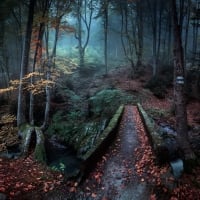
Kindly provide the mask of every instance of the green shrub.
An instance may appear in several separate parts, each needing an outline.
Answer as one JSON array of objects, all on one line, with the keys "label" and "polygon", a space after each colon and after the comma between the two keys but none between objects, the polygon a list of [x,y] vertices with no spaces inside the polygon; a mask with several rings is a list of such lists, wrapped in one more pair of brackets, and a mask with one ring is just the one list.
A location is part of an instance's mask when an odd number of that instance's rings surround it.
[{"label": "green shrub", "polygon": [[99,92],[94,96],[89,99],[90,111],[94,117],[110,118],[115,112],[118,107],[122,104],[126,104],[131,103],[133,102],[133,98],[129,95],[125,93],[120,90],[116,89],[105,89]]}]

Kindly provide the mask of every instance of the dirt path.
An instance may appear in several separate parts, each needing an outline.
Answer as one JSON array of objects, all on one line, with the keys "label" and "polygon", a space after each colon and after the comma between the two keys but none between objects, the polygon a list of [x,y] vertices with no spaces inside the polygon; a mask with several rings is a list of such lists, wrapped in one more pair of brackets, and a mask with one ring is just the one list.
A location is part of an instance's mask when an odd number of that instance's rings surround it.
[{"label": "dirt path", "polygon": [[149,191],[148,187],[145,182],[141,182],[139,178],[136,174],[134,164],[135,163],[134,150],[138,147],[139,143],[134,123],[134,106],[126,106],[125,108],[123,117],[121,121],[119,129],[119,133],[117,137],[114,149],[114,153],[110,156],[105,164],[103,177],[102,178],[102,185],[105,189],[104,190],[104,196],[111,199],[115,199],[124,200],[122,199],[131,200],[142,200],[149,199]]}]

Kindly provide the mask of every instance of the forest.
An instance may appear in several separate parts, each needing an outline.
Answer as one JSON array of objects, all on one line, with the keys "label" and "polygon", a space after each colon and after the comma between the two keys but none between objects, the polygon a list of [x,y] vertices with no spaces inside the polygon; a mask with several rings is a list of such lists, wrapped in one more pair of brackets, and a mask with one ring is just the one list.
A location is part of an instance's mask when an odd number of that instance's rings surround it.
[{"label": "forest", "polygon": [[12,199],[27,200],[31,199],[46,200],[60,199],[77,200],[182,200],[186,199],[196,200],[200,199],[200,28],[200,0],[36,0],[0,0],[0,200]]}]

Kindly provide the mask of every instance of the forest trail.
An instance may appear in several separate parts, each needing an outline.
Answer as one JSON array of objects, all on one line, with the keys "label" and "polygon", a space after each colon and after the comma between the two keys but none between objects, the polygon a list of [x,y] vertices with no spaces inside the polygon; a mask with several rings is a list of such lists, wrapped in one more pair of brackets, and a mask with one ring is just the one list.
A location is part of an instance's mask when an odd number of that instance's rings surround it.
[{"label": "forest trail", "polygon": [[119,132],[117,136],[115,146],[113,150],[111,150],[111,154],[105,164],[104,173],[102,179],[102,185],[105,189],[104,190],[105,196],[111,199],[122,200],[124,199],[129,200],[129,199],[134,200],[142,200],[149,199],[150,193],[148,186],[145,182],[141,182],[139,177],[137,175],[136,170],[134,165],[136,158],[134,155],[135,150],[140,144],[135,127],[134,113],[134,109],[137,107],[131,106],[126,106],[124,112],[119,128]]}]

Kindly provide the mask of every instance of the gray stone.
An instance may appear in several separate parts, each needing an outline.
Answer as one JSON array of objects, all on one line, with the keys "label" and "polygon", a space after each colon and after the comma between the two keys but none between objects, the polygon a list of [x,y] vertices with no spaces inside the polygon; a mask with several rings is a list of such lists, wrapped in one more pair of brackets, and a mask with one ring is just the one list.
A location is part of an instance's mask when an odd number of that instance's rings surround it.
[{"label": "gray stone", "polygon": [[180,178],[184,170],[183,161],[180,159],[176,159],[178,160],[172,161],[171,160],[170,165],[172,169],[173,174],[175,178]]}]

